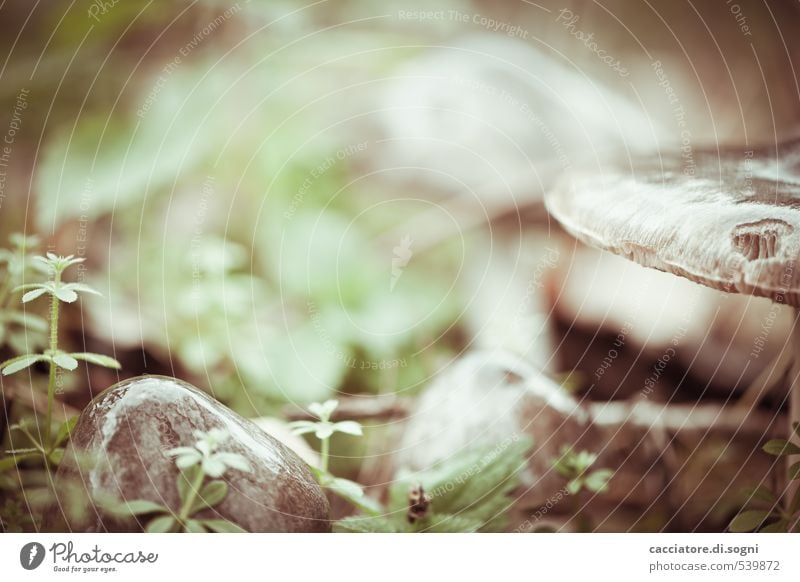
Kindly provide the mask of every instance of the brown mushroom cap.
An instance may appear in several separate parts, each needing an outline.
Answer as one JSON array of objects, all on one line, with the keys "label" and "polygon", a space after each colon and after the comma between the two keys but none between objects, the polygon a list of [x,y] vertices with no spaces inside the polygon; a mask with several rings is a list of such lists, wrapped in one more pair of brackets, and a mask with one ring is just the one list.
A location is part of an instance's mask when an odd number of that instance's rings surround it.
[{"label": "brown mushroom cap", "polygon": [[792,141],[770,149],[734,149],[686,152],[669,158],[653,157],[636,161],[625,170],[620,169],[570,173],[546,198],[548,210],[573,235],[590,245],[618,254],[645,266],[680,275],[698,283],[721,290],[771,298],[775,302],[800,306],[800,265],[795,265],[800,249],[800,141]]}]

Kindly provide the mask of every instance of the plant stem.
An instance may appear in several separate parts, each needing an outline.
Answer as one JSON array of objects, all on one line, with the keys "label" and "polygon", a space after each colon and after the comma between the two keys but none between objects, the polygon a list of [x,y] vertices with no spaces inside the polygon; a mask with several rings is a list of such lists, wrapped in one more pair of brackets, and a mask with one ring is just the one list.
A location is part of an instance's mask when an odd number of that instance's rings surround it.
[{"label": "plant stem", "polygon": [[[55,355],[58,349],[58,330],[59,308],[59,299],[53,294],[51,298],[50,321],[50,340],[49,347],[51,358],[49,365],[49,375],[47,395],[48,396],[47,407],[45,431],[46,436],[45,441],[49,450],[52,450],[52,413],[55,395],[57,366],[52,359]],[[60,282],[61,273],[56,270],[54,277],[54,287],[57,287]]]},{"label": "plant stem", "polygon": [[328,473],[329,456],[330,438],[326,438],[321,440],[320,463],[320,469],[322,473]]},{"label": "plant stem", "polygon": [[198,494],[203,481],[205,477],[204,473],[202,469],[198,471],[196,476],[190,487],[187,497],[179,513],[178,520],[183,528],[185,529],[185,523],[189,516],[191,509]]}]

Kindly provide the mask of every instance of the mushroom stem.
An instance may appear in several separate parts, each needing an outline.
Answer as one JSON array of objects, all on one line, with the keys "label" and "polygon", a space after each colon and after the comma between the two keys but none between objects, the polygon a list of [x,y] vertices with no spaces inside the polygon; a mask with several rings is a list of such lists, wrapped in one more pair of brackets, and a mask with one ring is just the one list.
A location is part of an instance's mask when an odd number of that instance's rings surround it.
[{"label": "mushroom stem", "polygon": [[794,356],[797,349],[792,345],[786,345],[777,357],[764,368],[746,390],[737,402],[737,406],[745,411],[749,411],[757,407],[763,398],[772,391],[775,386],[782,381],[793,368]]}]

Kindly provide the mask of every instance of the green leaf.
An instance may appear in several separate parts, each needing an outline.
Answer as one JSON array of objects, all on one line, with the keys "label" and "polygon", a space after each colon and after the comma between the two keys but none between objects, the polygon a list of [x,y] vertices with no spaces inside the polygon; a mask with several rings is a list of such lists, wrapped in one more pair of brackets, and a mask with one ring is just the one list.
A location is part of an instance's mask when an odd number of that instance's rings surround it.
[{"label": "green leaf", "polygon": [[166,533],[172,531],[177,523],[175,518],[171,515],[164,515],[152,519],[148,524],[145,531],[149,533]]},{"label": "green leaf", "polygon": [[[112,508],[112,512],[117,515],[124,516],[133,516],[159,512],[168,512],[169,510],[162,505],[148,500],[133,500],[131,501],[120,501],[117,506]],[[172,516],[164,516],[168,518]]]},{"label": "green leaf", "polygon": [[115,359],[111,357],[99,354],[82,352],[77,353],[72,353],[69,355],[77,360],[81,360],[93,364],[114,369],[120,369],[121,367],[120,363]]},{"label": "green leaf", "polygon": [[341,533],[397,533],[404,530],[399,529],[392,520],[384,517],[369,516],[371,517],[349,516],[334,523],[334,532]]},{"label": "green leaf", "polygon": [[195,451],[191,454],[185,454],[177,457],[176,462],[176,466],[181,470],[189,468],[199,464],[202,460],[202,456],[199,451]]},{"label": "green leaf", "polygon": [[26,354],[8,360],[1,365],[3,375],[11,375],[32,365],[40,361],[46,361],[48,357],[40,354]]},{"label": "green leaf", "polygon": [[64,422],[60,425],[57,434],[55,442],[56,446],[60,445],[67,441],[70,436],[72,431],[79,420],[79,416],[75,415]]},{"label": "green leaf", "polygon": [[789,521],[785,519],[782,519],[777,521],[763,527],[758,532],[765,533],[784,533],[788,531]]},{"label": "green leaf", "polygon": [[318,418],[323,421],[328,421],[332,413],[338,406],[338,400],[331,399],[321,403],[315,402],[310,404],[308,407],[309,412]]},{"label": "green leaf", "polygon": [[243,528],[227,520],[219,519],[207,519],[200,522],[213,532],[222,533],[248,533]]},{"label": "green leaf", "polygon": [[319,422],[316,426],[315,436],[320,440],[324,440],[329,438],[333,435],[334,431],[333,424],[328,422]]},{"label": "green leaf", "polygon": [[795,480],[800,479],[800,460],[790,466],[788,471],[790,480]]},{"label": "green leaf", "polygon": [[0,472],[5,471],[16,466],[19,463],[24,460],[41,456],[39,452],[32,452],[3,457],[0,461]]},{"label": "green leaf", "polygon": [[353,421],[342,421],[340,422],[334,423],[333,428],[337,432],[348,434],[356,436],[362,436],[363,432],[361,424],[357,422]]},{"label": "green leaf", "polygon": [[223,481],[216,480],[209,482],[201,488],[198,496],[192,506],[191,513],[195,513],[207,507],[212,507],[223,501],[228,492],[228,485]]},{"label": "green leaf", "polygon": [[749,499],[759,500],[773,505],[777,500],[775,494],[768,488],[762,485],[751,487],[744,490],[743,494]]},{"label": "green leaf", "polygon": [[[139,116],[132,110],[128,116],[112,115],[107,111],[81,117],[77,126],[51,136],[42,148],[41,161],[36,168],[36,188],[40,195],[37,205],[36,223],[40,228],[49,230],[64,220],[86,216],[90,221],[112,211],[123,212],[140,201],[158,196],[176,179],[176,167],[187,176],[216,148],[233,136],[231,125],[230,98],[223,106],[218,101],[234,78],[232,71],[209,71],[188,65],[170,74],[169,82],[160,89],[157,99],[147,105]],[[142,94],[135,100],[144,103],[152,83],[144,81]],[[203,128],[200,134],[217,136],[215,140],[197,139],[199,128]],[[89,191],[92,204],[86,205],[80,193]],[[220,114],[209,117],[208,111],[220,108]]]},{"label": "green leaf", "polygon": [[730,531],[736,533],[750,532],[756,529],[771,515],[771,511],[761,510],[748,510],[737,515],[731,522],[729,526]]},{"label": "green leaf", "polygon": [[591,491],[598,493],[602,493],[608,490],[608,483],[613,475],[613,470],[607,469],[602,469],[592,472],[585,478],[584,482],[586,487]]},{"label": "green leaf", "polygon": [[297,421],[293,421],[289,423],[289,427],[295,434],[299,435],[311,433],[316,432],[318,423],[310,421],[304,420],[299,420]]},{"label": "green leaf", "polygon": [[425,472],[404,475],[400,474],[390,489],[389,511],[394,515],[404,517],[408,507],[408,494],[411,487],[421,484],[428,495],[432,497],[432,507],[439,516],[458,515],[473,523],[481,522],[481,531],[499,531],[505,519],[505,514],[512,506],[510,495],[519,483],[519,472],[527,466],[527,454],[532,442],[528,437],[516,441],[509,439],[495,446],[480,450],[461,452]]},{"label": "green leaf", "polygon": [[325,487],[331,490],[338,495],[354,503],[356,502],[360,502],[364,495],[363,488],[357,483],[346,479],[333,477],[331,475],[330,479],[326,479],[323,483]]},{"label": "green leaf", "polygon": [[72,303],[77,300],[78,297],[76,292],[63,285],[52,288],[52,293],[60,300],[66,303]]},{"label": "green leaf", "polygon": [[61,352],[54,355],[52,359],[54,363],[60,367],[69,371],[73,371],[77,368],[78,364],[77,360],[68,354]]},{"label": "green leaf", "polygon": [[[281,341],[270,342],[264,346],[266,352],[256,359],[254,353],[251,359],[258,362],[257,374],[268,374],[264,382],[260,382],[264,390],[286,401],[306,401],[328,396],[332,388],[340,384],[348,369],[347,360],[350,348],[343,343],[331,347],[330,342],[336,340],[325,337],[311,322],[293,327],[288,337]],[[237,357],[236,362],[245,365],[245,374],[257,378],[255,374],[248,371],[245,360]],[[268,367],[264,369],[264,361]]]},{"label": "green leaf", "polygon": [[473,533],[479,531],[483,525],[483,520],[477,519],[468,515],[448,515],[432,514],[425,520],[417,523],[417,528],[420,528],[429,533]]},{"label": "green leaf", "polygon": [[214,457],[225,464],[229,468],[238,470],[244,472],[251,472],[252,468],[246,458],[241,454],[229,452],[219,452],[214,454]]},{"label": "green leaf", "polygon": [[777,456],[782,456],[800,454],[800,447],[784,439],[774,439],[769,441],[763,446],[763,450],[769,454]]},{"label": "green leaf", "polygon": [[47,456],[51,463],[57,466],[61,463],[66,450],[62,447],[57,447],[52,450]]},{"label": "green leaf", "polygon": [[64,284],[63,288],[78,293],[86,293],[98,296],[102,296],[102,294],[93,288],[87,285],[80,283],[69,283],[65,285]]},{"label": "green leaf", "polygon": [[38,288],[33,290],[26,293],[22,296],[22,303],[27,303],[32,301],[43,295],[43,294],[47,292],[47,289],[43,287]]},{"label": "green leaf", "polygon": [[34,314],[30,314],[22,312],[9,312],[7,315],[9,320],[32,331],[43,333],[47,332],[48,328],[48,325],[46,320]]},{"label": "green leaf", "polygon": [[793,515],[800,511],[800,488],[798,488],[795,493],[793,498],[789,506],[789,515]]},{"label": "green leaf", "polygon": [[185,524],[185,531],[188,533],[206,533],[206,530],[201,521],[190,519]]}]

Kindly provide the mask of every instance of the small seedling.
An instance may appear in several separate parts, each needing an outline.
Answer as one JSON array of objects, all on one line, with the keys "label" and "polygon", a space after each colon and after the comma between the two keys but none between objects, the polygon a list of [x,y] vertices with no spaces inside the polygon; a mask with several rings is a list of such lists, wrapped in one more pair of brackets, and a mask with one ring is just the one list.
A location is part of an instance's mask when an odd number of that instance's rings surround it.
[{"label": "small seedling", "polygon": [[607,491],[609,482],[614,472],[610,469],[600,469],[588,472],[597,459],[597,455],[586,451],[575,452],[569,445],[561,448],[561,456],[553,462],[553,466],[556,471],[568,480],[566,488],[571,495],[575,495],[584,490],[590,491],[594,493],[602,493]]},{"label": "small seedling", "polygon": [[[800,532],[800,487],[795,491],[791,499],[787,498],[785,504],[781,505],[781,496],[764,486],[760,485],[745,492],[752,507],[741,512],[730,522],[729,529],[733,532],[746,532],[757,531],[765,533],[788,532]],[[767,442],[763,447],[764,452],[777,457],[789,457],[800,455],[800,444],[784,439],[774,439]],[[788,471],[788,478],[790,482],[800,480],[800,460],[790,465]],[[800,437],[800,423],[792,422],[793,436]]]},{"label": "small seedling", "polygon": [[320,441],[320,467],[310,467],[321,486],[330,490],[359,508],[371,514],[377,512],[380,508],[372,499],[365,495],[362,486],[355,482],[345,479],[336,477],[329,472],[330,444],[331,437],[337,432],[356,436],[363,436],[362,426],[357,422],[347,420],[333,423],[330,418],[338,406],[338,400],[329,400],[323,403],[311,403],[308,408],[309,412],[316,417],[317,421],[300,420],[292,422],[290,426],[295,434],[301,435],[313,433]]},{"label": "small seedling", "polygon": [[[58,327],[60,302],[71,303],[77,300],[79,293],[100,294],[89,286],[81,283],[67,283],[61,280],[64,271],[71,266],[83,262],[82,258],[58,256],[52,253],[43,256],[34,256],[32,264],[40,271],[48,276],[48,280],[42,283],[26,284],[16,287],[13,292],[23,292],[22,303],[28,303],[44,295],[49,295],[51,299],[49,323],[49,347],[42,353],[27,353],[1,363],[0,368],[5,376],[19,372],[39,362],[46,362],[49,367],[49,377],[47,391],[47,408],[43,439],[36,439],[22,424],[16,427],[29,437],[34,445],[35,453],[40,453],[50,462],[56,464],[63,453],[63,449],[58,449],[59,445],[65,442],[74,423],[73,419],[66,421],[59,429],[55,438],[52,431],[52,414],[55,395],[58,368],[73,372],[78,367],[78,360],[110,368],[119,369],[120,365],[114,358],[98,354],[83,352],[67,353],[58,348]],[[32,451],[16,450],[9,452],[17,463],[19,456]]]},{"label": "small seedling", "polygon": [[195,431],[194,435],[197,440],[192,447],[179,447],[169,450],[167,454],[176,458],[176,465],[179,470],[177,488],[181,506],[177,513],[158,503],[147,500],[135,500],[120,503],[109,509],[114,515],[123,516],[153,515],[145,530],[150,533],[184,532],[191,533],[204,533],[208,531],[222,533],[242,533],[246,531],[226,519],[209,519],[198,517],[197,513],[220,504],[228,494],[228,484],[219,479],[230,469],[249,472],[253,469],[241,454],[217,450],[229,437],[229,433],[222,429],[212,429],[207,432]]}]

